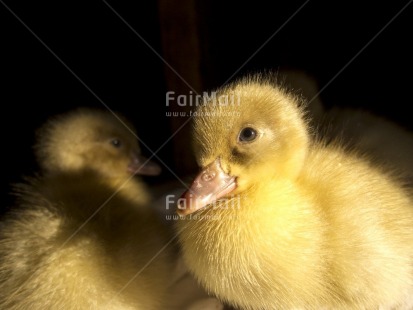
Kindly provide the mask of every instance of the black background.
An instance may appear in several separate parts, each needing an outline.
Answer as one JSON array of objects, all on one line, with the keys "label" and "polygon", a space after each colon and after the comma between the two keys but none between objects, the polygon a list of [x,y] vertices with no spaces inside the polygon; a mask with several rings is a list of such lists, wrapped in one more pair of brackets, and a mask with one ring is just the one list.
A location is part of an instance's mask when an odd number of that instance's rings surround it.
[{"label": "black background", "polygon": [[[2,207],[11,204],[9,184],[21,180],[22,175],[32,174],[36,169],[32,148],[34,141],[34,132],[49,116],[81,106],[103,107],[101,101],[128,117],[136,125],[140,137],[152,150],[156,150],[172,133],[166,112],[165,101],[166,84],[163,63],[102,1],[5,1],[3,1],[85,84],[87,88],[28,30],[0,2],[0,103],[2,107]],[[268,69],[273,70],[286,67],[301,69],[313,75],[323,88],[409,1],[383,1],[333,2],[309,1],[236,75]],[[322,100],[329,106],[337,105],[365,108],[391,119],[408,128],[413,129],[410,115],[413,63],[412,56],[413,4],[411,4],[354,59],[321,94]],[[197,2],[197,13],[203,22],[199,36],[204,51],[201,67],[207,88],[218,87],[234,74],[247,59],[296,12],[305,1],[250,1],[243,4],[236,1],[214,1]],[[162,54],[157,1],[110,1],[110,5],[157,51]],[[176,166],[172,153],[172,140],[157,154],[174,170]],[[165,168],[162,179],[172,178]],[[150,155],[150,151],[144,148],[145,155]]]}]

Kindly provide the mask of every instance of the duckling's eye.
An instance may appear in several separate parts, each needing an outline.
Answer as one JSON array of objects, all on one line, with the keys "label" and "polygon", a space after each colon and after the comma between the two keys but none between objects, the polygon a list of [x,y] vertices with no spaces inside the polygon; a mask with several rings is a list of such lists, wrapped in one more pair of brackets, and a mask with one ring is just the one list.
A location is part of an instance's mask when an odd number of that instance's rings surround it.
[{"label": "duckling's eye", "polygon": [[250,127],[246,127],[241,130],[238,137],[238,141],[242,143],[248,143],[253,141],[256,139],[258,135],[256,130]]},{"label": "duckling's eye", "polygon": [[110,142],[112,145],[113,146],[117,148],[120,148],[122,145],[121,141],[118,139],[112,139]]}]

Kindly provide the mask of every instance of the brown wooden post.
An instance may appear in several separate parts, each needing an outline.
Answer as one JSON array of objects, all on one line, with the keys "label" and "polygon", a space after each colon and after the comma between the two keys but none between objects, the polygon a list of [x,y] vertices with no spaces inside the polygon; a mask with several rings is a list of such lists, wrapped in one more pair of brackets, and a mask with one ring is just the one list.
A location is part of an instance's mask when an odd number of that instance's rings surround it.
[{"label": "brown wooden post", "polygon": [[187,116],[170,116],[172,134],[176,133],[173,139],[174,147],[174,156],[178,174],[184,175],[195,172],[197,168],[192,152],[190,137],[191,122],[184,123],[188,120],[190,111],[194,110],[194,106],[189,106],[189,94],[195,99],[195,95],[201,93],[203,89],[203,82],[201,76],[201,54],[199,33],[199,25],[197,17],[196,6],[195,0],[182,0],[178,1],[168,0],[158,0],[158,5],[163,55],[164,59],[171,66],[165,65],[165,72],[167,91],[173,91],[175,99],[180,95],[187,96],[187,106],[179,106],[176,102],[170,101],[170,106],[165,108],[172,112],[185,112]]}]

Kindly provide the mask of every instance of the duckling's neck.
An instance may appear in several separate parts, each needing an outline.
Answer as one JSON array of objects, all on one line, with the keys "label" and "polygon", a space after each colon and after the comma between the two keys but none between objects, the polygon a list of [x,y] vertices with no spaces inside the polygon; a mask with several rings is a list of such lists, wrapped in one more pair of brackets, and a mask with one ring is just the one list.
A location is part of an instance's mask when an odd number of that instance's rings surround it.
[{"label": "duckling's neck", "polygon": [[83,193],[89,191],[92,197],[94,192],[107,193],[104,196],[109,200],[116,196],[126,201],[130,204],[138,207],[147,204],[151,198],[145,184],[140,179],[129,174],[110,175],[109,176],[93,169],[78,169],[74,170],[49,171],[45,174],[46,182],[54,182],[58,184],[67,184],[62,190],[68,192],[74,192]]},{"label": "duckling's neck", "polygon": [[107,179],[108,185],[114,189],[114,193],[120,195],[124,198],[129,200],[133,203],[137,205],[144,205],[148,203],[151,199],[149,192],[146,186],[139,178],[129,175],[121,175],[123,176],[113,177]]}]

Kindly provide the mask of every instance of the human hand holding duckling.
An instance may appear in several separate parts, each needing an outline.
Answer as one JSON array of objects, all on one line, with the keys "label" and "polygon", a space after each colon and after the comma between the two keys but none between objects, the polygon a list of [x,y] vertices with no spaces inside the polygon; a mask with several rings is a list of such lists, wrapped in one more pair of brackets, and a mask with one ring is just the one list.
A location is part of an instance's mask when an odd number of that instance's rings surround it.
[{"label": "human hand holding duckling", "polygon": [[183,197],[177,211],[184,218],[176,224],[184,258],[191,271],[204,287],[220,299],[242,309],[411,309],[413,305],[413,201],[399,180],[372,163],[336,145],[313,141],[310,137],[307,121],[297,99],[265,78],[254,75],[218,90],[217,97],[232,94],[239,100],[224,106],[211,101],[199,107],[194,122],[193,138],[195,155],[202,170]]}]

